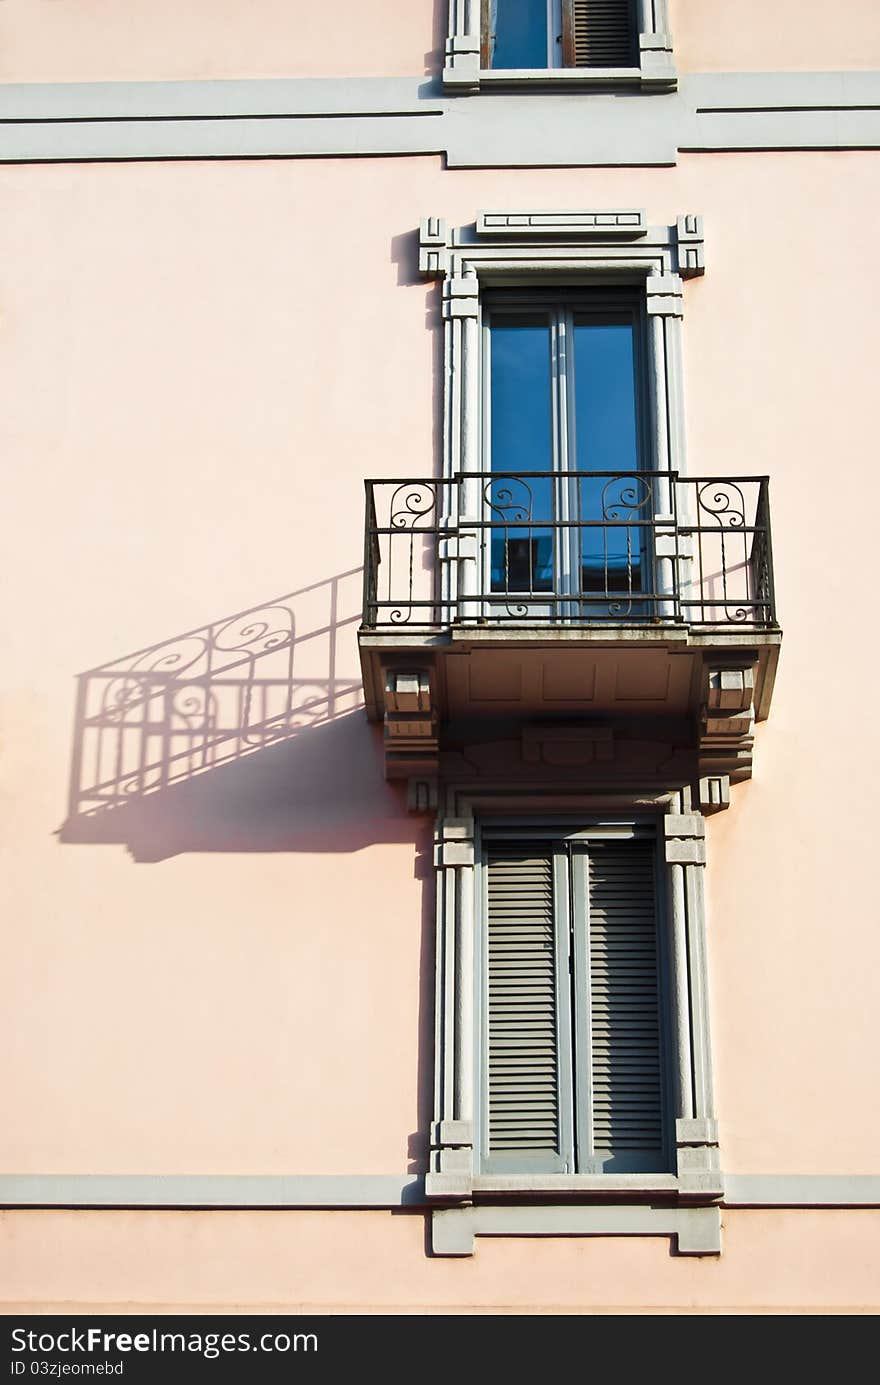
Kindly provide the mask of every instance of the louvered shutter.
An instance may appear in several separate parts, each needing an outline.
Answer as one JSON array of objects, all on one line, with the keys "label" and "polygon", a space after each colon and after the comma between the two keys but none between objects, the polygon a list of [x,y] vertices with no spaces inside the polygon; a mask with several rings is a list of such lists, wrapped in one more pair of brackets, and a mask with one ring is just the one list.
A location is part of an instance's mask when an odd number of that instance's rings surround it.
[{"label": "louvered shutter", "polygon": [[554,916],[553,853],[549,844],[505,845],[491,845],[488,854],[488,1128],[489,1156],[527,1156],[534,1160],[544,1154],[550,1167],[561,1149],[560,1084],[558,1041],[557,944]]},{"label": "louvered shutter", "polygon": [[635,10],[633,0],[563,0],[563,62],[565,66],[589,68],[619,68],[637,66]]},{"label": "louvered shutter", "polygon": [[659,976],[655,900],[654,852],[641,844],[592,843],[588,853],[590,1036],[590,1117],[592,1153],[609,1156],[656,1156],[663,1147]]}]

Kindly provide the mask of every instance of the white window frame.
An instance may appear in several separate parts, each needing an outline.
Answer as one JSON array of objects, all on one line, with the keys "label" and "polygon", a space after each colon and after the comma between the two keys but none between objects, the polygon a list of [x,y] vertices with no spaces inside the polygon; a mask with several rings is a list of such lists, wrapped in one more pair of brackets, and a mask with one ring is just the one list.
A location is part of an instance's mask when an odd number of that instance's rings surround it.
[{"label": "white window frame", "polygon": [[[574,399],[575,395],[575,353],[572,324],[573,316],[593,317],[611,314],[628,317],[633,330],[634,374],[634,427],[637,455],[633,470],[650,472],[653,452],[648,430],[647,325],[643,302],[627,290],[604,289],[598,285],[587,290],[588,297],[569,297],[566,289],[552,291],[528,290],[521,300],[505,302],[502,289],[481,314],[482,348],[481,368],[482,452],[484,472],[495,470],[491,446],[491,327],[508,313],[546,313],[551,320],[551,393],[552,465],[550,470],[559,519],[572,518],[579,510],[579,483],[559,481],[557,472],[573,470],[576,465]],[[553,537],[554,594],[574,594],[579,588],[580,537],[576,529],[557,531]],[[482,591],[491,593],[491,531],[483,530]],[[654,559],[644,533],[641,556],[642,578],[654,586]],[[541,617],[549,615],[552,603],[561,608],[556,617],[561,622],[578,612],[578,603],[560,602],[552,595]],[[493,599],[485,603],[480,614],[491,619]],[[652,614],[646,604],[635,603],[640,616]],[[536,614],[539,608],[531,601],[524,618]],[[488,499],[490,481],[484,480],[483,490]],[[499,593],[499,604],[505,604],[508,593]],[[502,461],[498,471],[509,471]],[[509,593],[516,602],[515,589]]]},{"label": "white window frame", "polygon": [[639,61],[637,66],[611,69],[550,67],[525,71],[481,68],[482,0],[449,0],[449,20],[443,81],[444,89],[451,93],[472,94],[495,88],[553,90],[626,87],[659,92],[674,90],[677,83],[669,25],[667,0],[636,0],[639,23],[638,45]]},{"label": "white window frame", "polygon": [[[435,857],[437,894],[436,937],[435,1084],[429,1173],[425,1193],[438,1207],[472,1207],[501,1194],[556,1208],[580,1194],[602,1201],[607,1216],[600,1230],[625,1233],[631,1217],[610,1215],[616,1199],[668,1200],[676,1207],[699,1207],[706,1213],[694,1253],[717,1253],[717,1209],[722,1192],[709,1037],[703,872],[706,858],[704,816],[692,810],[689,790],[631,792],[631,809],[598,796],[522,797],[502,814],[508,823],[525,827],[530,834],[558,836],[585,828],[625,831],[649,815],[656,824],[666,924],[668,1099],[670,1133],[674,1133],[675,1168],[666,1173],[487,1173],[480,1169],[478,1127],[483,1063],[480,947],[483,934],[480,823],[498,823],[499,794],[449,788],[436,824]],[[470,1253],[480,1224],[461,1223],[469,1249],[455,1248],[457,1233],[446,1212],[439,1216],[436,1249],[440,1253]],[[580,1208],[569,1224],[555,1209],[544,1227],[544,1234],[581,1234]]]}]

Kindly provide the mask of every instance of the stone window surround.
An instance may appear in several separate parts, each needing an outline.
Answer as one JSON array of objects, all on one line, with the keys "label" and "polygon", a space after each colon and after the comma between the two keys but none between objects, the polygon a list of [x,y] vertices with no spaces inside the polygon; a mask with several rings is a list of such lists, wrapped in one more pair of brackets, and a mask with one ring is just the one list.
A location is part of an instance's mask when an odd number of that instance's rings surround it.
[{"label": "stone window surround", "polygon": [[[485,1221],[483,1209],[500,1196],[517,1198],[525,1217],[522,1234],[634,1234],[632,1202],[665,1214],[657,1218],[657,1234],[669,1234],[677,1213],[689,1208],[702,1211],[692,1253],[718,1254],[717,1205],[723,1191],[714,1105],[708,1018],[703,870],[706,858],[704,817],[693,809],[690,790],[603,795],[504,795],[491,789],[447,788],[437,820],[435,837],[436,919],[435,1084],[430,1163],[425,1186],[426,1198],[443,1211],[435,1218],[435,1253],[472,1254],[474,1234],[517,1234],[517,1211]],[[480,1018],[475,985],[476,948],[481,924],[475,872],[479,822],[484,816],[497,819],[500,810],[542,828],[614,815],[619,822],[634,814],[656,813],[666,873],[672,1069],[669,1085],[675,1132],[676,1172],[666,1174],[480,1174],[474,1161]],[[577,1199],[587,1197],[602,1204],[602,1217],[590,1216]],[[639,1228],[648,1228],[651,1218],[635,1218]],[[465,1217],[456,1230],[456,1214]]]},{"label": "stone window surround", "polygon": [[449,20],[443,80],[444,89],[453,94],[472,94],[498,87],[553,90],[592,87],[605,88],[623,86],[647,91],[667,91],[675,89],[677,80],[669,30],[667,0],[636,0],[639,20],[639,63],[638,67],[615,69],[587,68],[552,68],[536,70],[493,70],[480,68],[482,8],[481,0],[449,0]]},{"label": "stone window surround", "polygon": [[[700,215],[682,215],[673,226],[649,227],[643,210],[615,209],[582,211],[479,212],[474,225],[448,231],[446,220],[431,216],[421,222],[419,270],[425,277],[441,279],[444,332],[444,416],[443,475],[448,478],[483,470],[482,409],[481,289],[511,285],[534,287],[633,285],[644,289],[648,329],[650,471],[686,473],[681,328],[684,280],[704,273],[703,225]],[[441,544],[441,590],[451,605],[468,594],[475,579],[479,529],[468,529],[468,516],[480,514],[480,481],[449,488],[460,513],[441,517],[441,522],[458,533]],[[661,591],[670,583],[674,541],[658,530],[654,545]],[[673,510],[668,480],[658,480],[657,518]]]}]

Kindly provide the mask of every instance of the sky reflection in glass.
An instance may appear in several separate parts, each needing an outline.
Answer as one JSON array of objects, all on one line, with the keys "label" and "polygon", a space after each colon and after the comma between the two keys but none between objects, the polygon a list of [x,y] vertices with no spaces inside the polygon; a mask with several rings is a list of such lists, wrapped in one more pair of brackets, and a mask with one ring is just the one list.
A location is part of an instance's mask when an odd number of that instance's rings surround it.
[{"label": "sky reflection in glass", "polygon": [[[546,477],[493,477],[487,492],[493,526],[491,541],[492,591],[612,593],[640,592],[644,537],[639,521],[650,520],[650,489],[637,478],[619,474],[639,471],[634,324],[631,314],[573,312],[562,305],[516,313],[496,312],[491,321],[491,467],[494,473],[544,472]],[[570,472],[610,472],[618,475],[554,479],[554,466]],[[586,527],[544,528],[547,521],[567,518]],[[552,390],[554,372],[567,379],[567,392]]]},{"label": "sky reflection in glass", "polygon": [[492,521],[504,527],[492,531],[492,590],[549,591],[553,586],[553,531],[536,529],[531,521],[553,519],[551,379],[550,331],[547,313],[506,315],[493,322],[491,333],[491,452],[493,472],[546,471],[548,477],[491,481],[489,488]]},{"label": "sky reflection in glass", "polygon": [[492,67],[498,69],[525,69],[544,68],[548,66],[547,45],[547,9],[546,0],[497,0],[495,23],[495,35],[492,56]]},{"label": "sky reflection in glass", "polygon": [[[571,467],[579,471],[637,471],[638,465],[633,326],[632,320],[600,321],[574,316],[575,359],[575,458]],[[586,529],[581,532],[581,565],[584,591],[638,589],[643,541],[641,528],[636,523],[628,526]],[[579,480],[579,506],[581,519],[648,519],[644,511],[647,492],[637,482],[633,485],[599,478]],[[631,504],[620,503],[629,497]]]}]

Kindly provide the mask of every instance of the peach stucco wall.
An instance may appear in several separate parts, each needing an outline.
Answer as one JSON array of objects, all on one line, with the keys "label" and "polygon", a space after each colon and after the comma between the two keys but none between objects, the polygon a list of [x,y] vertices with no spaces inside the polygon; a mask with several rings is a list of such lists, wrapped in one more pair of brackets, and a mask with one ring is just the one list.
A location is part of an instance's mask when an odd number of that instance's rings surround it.
[{"label": "peach stucco wall", "polygon": [[880,1211],[727,1211],[724,1215],[724,1252],[719,1260],[671,1256],[667,1238],[480,1238],[473,1259],[449,1260],[424,1256],[424,1215],[381,1212],[27,1212],[0,1215],[6,1310],[38,1304],[41,1311],[174,1310],[445,1312],[609,1312],[640,1308],[646,1312],[876,1311],[880,1303]]},{"label": "peach stucco wall", "polygon": [[824,0],[669,0],[670,20],[678,66],[682,72],[815,71],[880,68],[880,9],[874,0],[849,0],[845,6],[829,4]]},{"label": "peach stucco wall", "polygon": [[[4,0],[0,8],[0,80],[21,82],[143,80],[263,77],[367,77],[436,75],[442,66],[447,24],[447,0],[335,0],[331,7],[310,0],[152,0]],[[670,23],[680,72],[867,69],[880,67],[880,10],[873,0],[850,0],[842,23],[840,8],[819,0],[670,0]]]},{"label": "peach stucco wall", "polygon": [[[5,168],[0,237],[0,443],[7,460],[3,542],[5,917],[0,1051],[5,1057],[0,1173],[400,1173],[418,1167],[430,1108],[429,830],[382,781],[379,740],[360,712],[356,650],[363,476],[427,471],[436,464],[437,292],[415,275],[413,227],[429,212],[467,223],[479,207],[644,205],[659,223],[693,210],[707,217],[707,274],[684,289],[689,461],[698,474],[769,472],[784,648],[771,720],[758,731],[755,778],[710,825],[709,926],[713,1023],[724,1168],[741,1173],[871,1173],[880,1135],[875,1101],[876,848],[863,702],[878,673],[859,595],[872,580],[871,532],[857,527],[873,485],[875,232],[880,197],[870,153],[685,156],[674,170],[444,172],[438,159]],[[665,1242],[481,1242],[472,1266],[425,1263],[420,1218],[317,1213],[277,1216],[138,1214],[139,1257],[114,1282],[99,1266],[120,1263],[130,1214],[5,1215],[12,1256],[1,1294],[9,1300],[231,1302],[273,1303],[535,1304],[536,1263],[547,1268],[546,1305],[584,1303],[584,1285],[601,1283],[602,1303],[765,1304],[785,1246],[779,1304],[862,1302],[869,1251],[869,1213],[731,1213],[722,1264],[671,1261]],[[97,843],[68,811],[76,674],[290,593],[298,619],[297,678],[314,686],[295,736],[192,779]],[[187,1245],[197,1240],[199,1262],[242,1265],[240,1281],[217,1268],[201,1288]],[[820,1264],[829,1243],[837,1277],[825,1282]]]},{"label": "peach stucco wall", "polygon": [[310,0],[139,0],[5,0],[0,9],[0,81],[80,81],[279,77],[359,77],[416,76],[439,69],[446,33],[445,0],[333,0],[333,4]]}]

